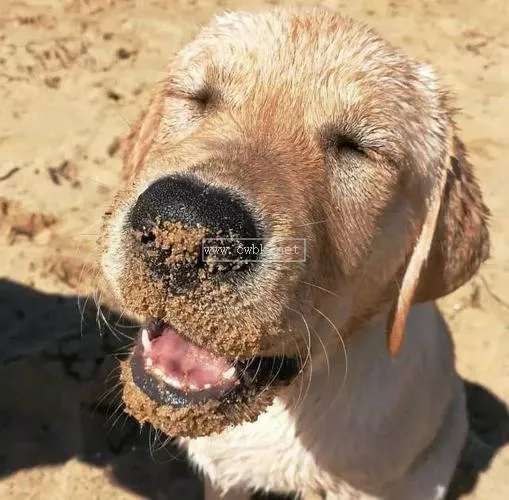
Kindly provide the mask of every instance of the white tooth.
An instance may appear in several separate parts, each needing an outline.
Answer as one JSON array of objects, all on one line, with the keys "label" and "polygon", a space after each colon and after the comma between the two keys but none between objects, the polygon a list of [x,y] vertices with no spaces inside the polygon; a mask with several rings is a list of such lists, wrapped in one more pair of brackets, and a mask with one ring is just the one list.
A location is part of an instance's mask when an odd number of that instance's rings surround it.
[{"label": "white tooth", "polygon": [[146,367],[152,367],[153,362],[151,358],[147,358],[146,357],[145,362]]},{"label": "white tooth", "polygon": [[182,385],[179,380],[173,377],[170,377],[168,376],[164,378],[165,382],[175,388],[179,389],[183,386]]},{"label": "white tooth", "polygon": [[222,375],[224,379],[230,380],[234,377],[236,372],[235,367],[231,366],[233,367],[230,368],[226,371]]},{"label": "white tooth", "polygon": [[212,388],[212,384],[205,384],[203,388],[207,390],[208,389]]},{"label": "white tooth", "polygon": [[151,348],[151,344],[148,331],[147,329],[143,329],[142,332],[141,338],[143,347],[145,352],[149,352]]},{"label": "white tooth", "polygon": [[191,384],[190,383],[189,388],[192,391],[198,391],[199,389],[199,387],[195,385]]},{"label": "white tooth", "polygon": [[153,373],[160,378],[164,380],[166,378],[164,373],[160,368],[156,367],[154,368],[153,369]]}]

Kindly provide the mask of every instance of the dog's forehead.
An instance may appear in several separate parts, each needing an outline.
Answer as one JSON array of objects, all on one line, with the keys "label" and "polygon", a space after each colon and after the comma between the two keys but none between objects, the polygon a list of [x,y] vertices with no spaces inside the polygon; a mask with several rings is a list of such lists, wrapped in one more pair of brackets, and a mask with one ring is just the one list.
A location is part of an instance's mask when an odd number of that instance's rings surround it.
[{"label": "dog's forehead", "polygon": [[234,12],[219,16],[205,28],[185,52],[191,60],[195,56],[203,63],[203,55],[216,77],[225,74],[230,78],[232,73],[244,73],[260,84],[267,82],[299,82],[298,88],[304,88],[303,83],[322,87],[350,84],[350,91],[356,86],[370,87],[376,82],[380,86],[403,88],[406,83],[410,90],[415,68],[409,59],[397,51],[375,32],[361,23],[323,9],[276,9],[272,11],[258,13]]},{"label": "dog's forehead", "polygon": [[301,117],[310,128],[316,129],[329,122],[346,129],[355,128],[362,131],[368,146],[392,151],[393,156],[404,156],[406,151],[423,151],[423,158],[429,158],[436,147],[435,141],[424,142],[420,139],[431,131],[438,137],[442,137],[445,124],[441,112],[440,97],[434,74],[397,50],[366,25],[325,9],[296,9],[280,8],[260,13],[233,12],[220,15],[201,31],[195,40],[183,49],[175,60],[170,72],[174,75],[176,84],[197,92],[206,87],[214,89],[232,106],[246,107],[246,102],[250,101],[249,109],[261,109],[276,102],[281,113],[290,112],[296,121]]}]

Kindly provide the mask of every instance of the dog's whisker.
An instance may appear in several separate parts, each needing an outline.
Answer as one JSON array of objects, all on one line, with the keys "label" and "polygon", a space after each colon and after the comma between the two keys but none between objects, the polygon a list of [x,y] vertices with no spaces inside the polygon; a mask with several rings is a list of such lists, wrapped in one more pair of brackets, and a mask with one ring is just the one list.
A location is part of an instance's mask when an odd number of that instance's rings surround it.
[{"label": "dog's whisker", "polygon": [[[303,401],[304,397],[304,389],[305,379],[308,372],[310,377],[312,376],[311,371],[306,368],[311,358],[310,346],[308,342],[304,333],[299,331],[301,337],[306,348],[306,358],[303,357],[301,352],[299,343],[297,339],[292,339],[295,344],[296,350],[298,354],[299,366],[299,391],[297,397],[292,404],[292,410],[296,410]],[[308,384],[310,384],[310,380],[308,380]]]},{"label": "dog's whisker", "polygon": [[134,340],[121,330],[117,329],[112,325],[110,323],[106,317],[101,307],[99,307],[98,311],[103,322],[110,332],[114,335],[116,339],[120,342],[122,337],[123,338],[131,341]]},{"label": "dog's whisker", "polygon": [[[155,434],[152,448],[150,451],[151,456],[153,460],[160,464],[163,464],[173,460],[178,460],[181,455],[183,451],[179,449],[179,454],[176,455],[170,451],[167,447],[168,444],[172,442],[173,438],[167,436],[159,429],[154,429]],[[161,452],[161,450],[165,452],[169,458],[168,460],[162,460],[157,458],[154,454]]]},{"label": "dog's whisker", "polygon": [[[78,296],[77,301],[78,305],[78,309],[80,313],[80,336],[83,336],[83,328],[85,321],[85,315],[90,297],[88,294],[83,305],[82,307],[81,304],[81,298],[82,297]],[[80,273],[79,282],[80,280],[81,283],[86,264],[84,264]],[[97,292],[97,288],[94,288],[93,293],[94,297]],[[97,279],[97,274],[96,277]]]},{"label": "dog's whisker", "polygon": [[322,219],[324,220],[312,221],[314,222],[305,223],[297,225],[292,226],[293,229],[310,226],[322,224],[328,222],[328,219]]},{"label": "dog's whisker", "polygon": [[[265,391],[269,389],[273,383],[277,380],[278,375],[279,375],[284,364],[284,359],[285,349],[284,342],[282,347],[283,351],[283,355],[281,359],[280,358],[279,366],[276,372],[272,371],[271,369],[272,376],[270,380],[266,382],[265,386],[260,393],[261,396]],[[276,360],[276,358],[272,358],[274,359],[272,361],[273,365]]]},{"label": "dog's whisker", "polygon": [[305,364],[309,364],[309,371],[310,375],[307,386],[304,393],[301,405],[307,397],[311,384],[312,374],[313,370],[312,366],[311,345],[311,333],[310,328],[307,321],[302,312],[291,308],[289,306],[285,306],[286,308],[300,316],[305,326],[307,334],[307,340],[306,344],[308,347],[308,354],[306,359]]},{"label": "dog's whisker", "polygon": [[114,401],[121,398],[122,390],[122,385],[117,383],[117,386],[103,395],[101,397],[94,405],[94,410],[93,408],[94,413],[98,411],[99,408],[106,406],[106,408],[110,408],[112,404],[108,404],[108,401]]},{"label": "dog's whisker", "polygon": [[132,350],[135,344],[132,341],[131,345],[125,346],[118,348],[112,353],[108,353],[105,357],[110,359],[113,358],[117,360],[119,360],[128,356],[132,353]]},{"label": "dog's whisker", "polygon": [[124,430],[126,424],[129,420],[130,417],[129,416],[126,412],[123,412],[120,416],[122,420],[122,418],[123,416],[123,420],[120,426],[120,429],[123,430]]},{"label": "dog's whisker", "polygon": [[110,429],[113,429],[118,422],[120,418],[124,415],[125,415],[124,410],[124,404],[122,400],[121,400],[115,409],[110,416],[106,421],[107,424],[110,425]]},{"label": "dog's whisker", "polygon": [[168,449],[168,445],[172,443],[174,441],[173,438],[167,437],[164,442],[165,446],[164,450],[165,450],[169,457],[169,460],[176,461],[181,461],[186,458],[185,455],[185,450],[181,447],[172,446],[172,449],[176,452],[172,452]]},{"label": "dog's whisker", "polygon": [[102,325],[101,321],[100,310],[101,306],[99,297],[98,297],[100,294],[97,289],[95,289],[93,294],[93,298],[96,312],[95,317],[96,323],[98,330],[100,336],[103,337]]},{"label": "dog's whisker", "polygon": [[329,324],[334,330],[340,341],[344,355],[344,360],[345,366],[344,370],[343,379],[339,388],[337,391],[332,403],[331,402],[331,407],[340,396],[346,384],[347,379],[348,375],[348,355],[345,342],[339,330],[331,319],[324,313],[317,308],[315,306],[314,308]]},{"label": "dog's whisker", "polygon": [[328,289],[318,285],[302,280],[300,280],[300,283],[302,283],[311,287],[318,289],[327,293],[339,299],[343,298],[342,297],[334,292]]},{"label": "dog's whisker", "polygon": [[160,430],[157,429],[151,426],[150,425],[148,438],[149,442],[148,444],[149,449],[149,453],[152,459],[152,460],[156,461],[155,453],[156,454],[158,450],[158,449],[160,434]]},{"label": "dog's whisker", "polygon": [[172,438],[168,437],[161,439],[161,433],[159,437],[160,442],[160,446],[156,450],[157,452],[164,451],[168,456],[167,460],[159,460],[158,463],[161,464],[165,464],[169,462],[181,459],[185,452],[181,449],[177,449],[177,453],[171,452],[168,448],[168,444],[172,443]]},{"label": "dog's whisker", "polygon": [[306,332],[308,333],[307,340],[307,342],[305,339],[305,344],[307,347],[307,357],[303,364],[305,364],[309,361],[311,360],[311,336],[307,321],[305,320],[304,316],[301,312],[290,307],[285,305],[284,307],[287,309],[300,316],[303,321],[306,328]]},{"label": "dog's whisker", "polygon": [[314,333],[320,344],[323,350],[325,358],[327,369],[327,383],[330,382],[330,363],[329,358],[325,344],[322,339],[320,335],[316,331],[314,328],[311,328],[312,332]]},{"label": "dog's whisker", "polygon": [[306,361],[303,361],[303,359],[299,344],[296,339],[292,339],[295,345],[295,348],[297,352],[297,357],[299,364],[299,392],[296,401],[292,405],[292,410],[297,410],[301,402],[301,397],[304,402],[304,391],[303,393],[305,373],[307,372],[306,367],[307,360],[311,359],[309,354],[310,346],[306,344],[304,335],[301,335],[307,348],[308,354]]},{"label": "dog's whisker", "polygon": [[[240,374],[239,377],[240,378],[247,374],[247,370],[256,359],[258,360],[258,365],[254,374],[253,379],[256,379],[259,373],[261,366],[262,362],[262,358],[251,358],[246,364]],[[234,390],[233,386],[228,392],[227,390],[227,394],[231,394]]]},{"label": "dog's whisker", "polygon": [[100,407],[102,406],[104,402],[111,398],[113,401],[115,398],[114,394],[117,392],[119,397],[121,395],[122,391],[122,383],[120,380],[110,388],[107,390],[99,397],[94,406],[94,411],[95,411]]},{"label": "dog's whisker", "polygon": [[120,341],[120,338],[117,333],[111,326],[108,321],[103,311],[101,306],[99,304],[98,311],[98,312],[100,320],[106,327],[115,338]]},{"label": "dog's whisker", "polygon": [[78,296],[77,299],[77,303],[78,309],[80,316],[80,337],[84,336],[83,335],[84,317],[87,304],[88,299],[89,301],[89,296],[86,297],[84,302],[82,306],[82,297]]},{"label": "dog's whisker", "polygon": [[102,187],[105,187],[109,189],[109,190],[113,189],[114,186],[111,185],[88,176],[82,176],[81,175],[80,180],[85,180],[96,184]]}]

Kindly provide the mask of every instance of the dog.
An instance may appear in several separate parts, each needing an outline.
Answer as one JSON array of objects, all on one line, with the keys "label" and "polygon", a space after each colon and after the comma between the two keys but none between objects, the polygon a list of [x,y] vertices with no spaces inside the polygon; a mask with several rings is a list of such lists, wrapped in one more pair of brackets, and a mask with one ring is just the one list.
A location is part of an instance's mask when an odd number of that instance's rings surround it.
[{"label": "dog", "polygon": [[[468,431],[463,384],[455,369],[453,345],[446,325],[432,302],[456,289],[471,277],[489,254],[488,210],[457,131],[454,106],[431,67],[408,58],[365,25],[323,8],[277,8],[256,13],[232,12],[218,16],[172,59],[165,80],[156,85],[151,102],[124,142],[124,179],[104,220],[101,241],[103,274],[121,306],[144,324],[130,362],[124,366],[125,400],[133,415],[180,439],[191,460],[206,476],[206,498],[246,498],[254,490],[298,495],[304,498],[418,500],[444,499]],[[234,257],[226,260],[202,254],[207,238]],[[261,252],[247,259],[245,240]]]}]

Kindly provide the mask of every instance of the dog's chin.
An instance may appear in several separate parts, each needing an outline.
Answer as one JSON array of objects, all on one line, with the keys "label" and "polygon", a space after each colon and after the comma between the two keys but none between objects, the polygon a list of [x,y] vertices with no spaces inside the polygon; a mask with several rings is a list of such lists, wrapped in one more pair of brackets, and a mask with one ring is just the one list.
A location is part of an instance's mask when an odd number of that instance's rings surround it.
[{"label": "dog's chin", "polygon": [[148,421],[170,436],[194,437],[208,435],[244,421],[253,421],[270,404],[281,388],[291,383],[299,372],[299,364],[296,358],[282,356],[268,357],[257,357],[247,360],[218,355],[189,341],[167,322],[150,322],[140,330],[137,342],[129,359],[123,365],[124,398],[128,412],[142,422]]}]

